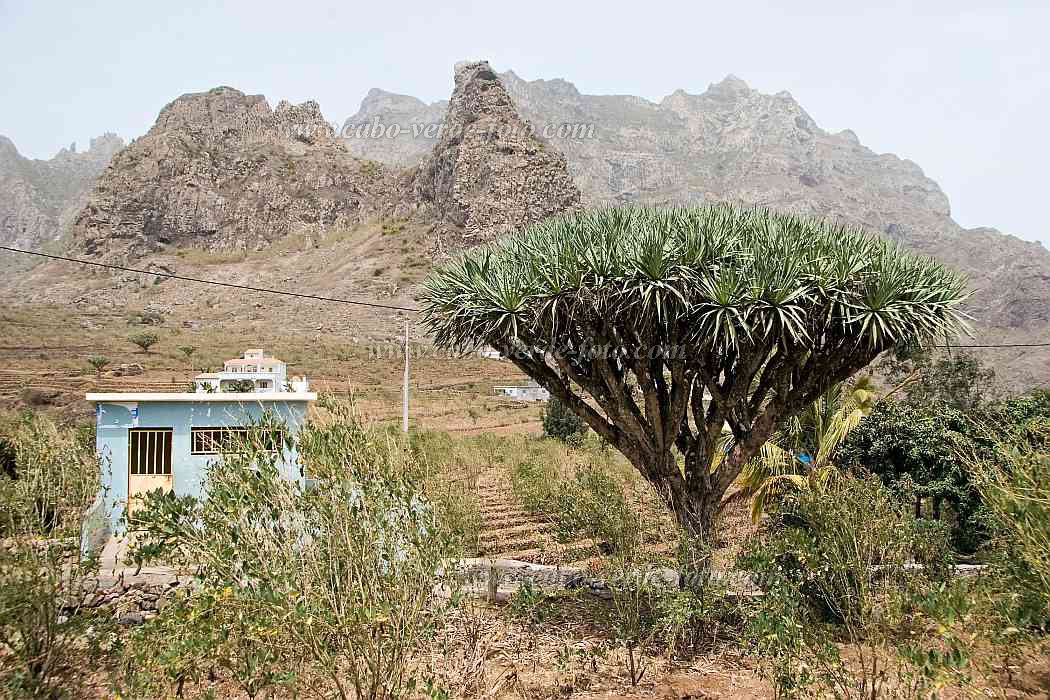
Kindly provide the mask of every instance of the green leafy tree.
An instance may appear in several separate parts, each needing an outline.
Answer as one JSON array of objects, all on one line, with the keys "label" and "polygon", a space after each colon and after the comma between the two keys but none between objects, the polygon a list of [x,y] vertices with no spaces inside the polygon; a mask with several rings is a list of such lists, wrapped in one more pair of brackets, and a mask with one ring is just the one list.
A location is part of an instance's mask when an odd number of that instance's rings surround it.
[{"label": "green leafy tree", "polygon": [[838,466],[857,472],[870,472],[878,476],[886,485],[909,493],[913,499],[915,515],[940,520],[945,514],[945,505],[950,506],[954,515],[953,542],[955,548],[971,552],[986,538],[986,518],[980,496],[960,455],[977,455],[990,465],[999,459],[989,442],[982,437],[982,432],[967,415],[945,404],[919,406],[906,402],[887,401],[882,403],[845,438],[835,456]]},{"label": "green leafy tree", "polygon": [[589,426],[562,402],[556,398],[551,398],[543,410],[542,420],[544,435],[565,442],[584,436],[588,432]]},{"label": "green leafy tree", "polygon": [[919,405],[928,405],[935,402],[948,404],[958,410],[966,412],[976,410],[993,397],[995,385],[995,370],[985,366],[978,357],[965,351],[957,350],[945,353],[910,345],[901,348],[878,365],[894,385],[902,385],[907,402]]},{"label": "green leafy tree", "polygon": [[182,345],[177,348],[184,356],[187,361],[189,361],[191,357],[195,352],[197,348],[194,346]]},{"label": "green leafy tree", "polygon": [[141,333],[135,334],[128,338],[128,341],[137,346],[145,353],[149,353],[151,347],[159,341],[159,337],[157,334],[150,332],[145,332]]},{"label": "green leafy tree", "polygon": [[[493,346],[589,424],[601,438],[618,449],[655,488],[684,528],[697,536],[708,532],[727,488],[776,431],[829,389],[895,346],[956,332],[963,323],[959,305],[968,295],[963,278],[939,264],[857,230],[770,211],[714,206],[689,209],[623,208],[580,212],[552,219],[466,253],[434,270],[424,288],[425,323],[439,346],[467,350],[486,344]],[[732,432],[732,442],[723,458],[723,426]]]},{"label": "green leafy tree", "polygon": [[97,376],[101,377],[101,375],[106,366],[110,365],[110,359],[104,356],[99,355],[95,355],[88,358],[87,362],[91,368],[95,371]]}]

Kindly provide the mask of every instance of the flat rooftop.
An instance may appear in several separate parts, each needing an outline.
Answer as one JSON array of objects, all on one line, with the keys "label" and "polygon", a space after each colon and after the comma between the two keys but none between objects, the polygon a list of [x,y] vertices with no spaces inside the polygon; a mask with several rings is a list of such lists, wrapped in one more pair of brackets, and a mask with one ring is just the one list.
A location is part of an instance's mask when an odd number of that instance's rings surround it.
[{"label": "flat rooftop", "polygon": [[202,392],[196,393],[186,392],[180,393],[172,392],[168,393],[156,392],[154,393],[88,393],[85,397],[87,401],[97,403],[154,402],[206,403],[215,402],[242,403],[303,402],[316,400],[318,394],[311,392],[219,392],[212,393]]}]

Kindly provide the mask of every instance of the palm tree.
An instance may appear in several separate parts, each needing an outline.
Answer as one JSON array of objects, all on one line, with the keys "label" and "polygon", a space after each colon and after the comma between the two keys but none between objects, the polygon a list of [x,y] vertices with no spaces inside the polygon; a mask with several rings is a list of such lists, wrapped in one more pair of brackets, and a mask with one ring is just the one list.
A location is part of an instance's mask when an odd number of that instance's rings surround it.
[{"label": "palm tree", "polygon": [[820,486],[836,472],[831,458],[850,431],[854,428],[869,414],[880,399],[869,376],[862,376],[851,382],[836,383],[797,416],[786,423],[782,429],[760,449],[760,454],[745,466],[738,480],[742,495],[752,497],[752,518],[757,521],[772,501],[791,488],[803,489]]}]

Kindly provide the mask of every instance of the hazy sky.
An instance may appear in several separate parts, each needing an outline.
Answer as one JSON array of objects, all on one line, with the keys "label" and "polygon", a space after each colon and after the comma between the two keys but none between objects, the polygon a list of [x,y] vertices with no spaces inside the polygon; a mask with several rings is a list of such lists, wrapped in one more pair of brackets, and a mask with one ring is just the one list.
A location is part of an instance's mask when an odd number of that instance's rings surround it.
[{"label": "hazy sky", "polygon": [[11,138],[26,156],[46,158],[74,140],[84,149],[90,137],[113,130],[127,139],[145,133],[162,107],[180,94],[226,85],[276,101],[318,99],[328,120],[343,122],[372,86],[432,100],[449,96],[453,63],[466,58],[488,58],[497,70],[512,69],[524,79],[563,77],[584,92],[633,94],[656,100],[679,88],[695,94],[732,72],[764,92],[790,91],[825,130],[853,129],[867,147],[913,159],[948,193],[955,218],[967,227],[986,225],[1050,246],[1050,226],[1042,213],[1050,163],[1050,2],[1036,2],[792,2],[554,2],[497,3],[344,2],[147,2],[59,2],[0,0],[0,133]]}]

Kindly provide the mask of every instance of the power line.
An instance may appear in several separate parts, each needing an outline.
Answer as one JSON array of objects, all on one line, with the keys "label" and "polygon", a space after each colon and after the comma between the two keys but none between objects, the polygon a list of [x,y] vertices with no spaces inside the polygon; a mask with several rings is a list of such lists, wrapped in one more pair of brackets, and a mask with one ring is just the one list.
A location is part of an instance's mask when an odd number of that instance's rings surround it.
[{"label": "power line", "polygon": [[127,267],[87,260],[19,249],[6,246],[0,246],[0,250],[31,255],[56,260],[128,272],[151,275],[166,278],[271,294],[287,296],[318,301],[338,303],[383,309],[419,313],[419,309],[409,307],[327,297],[230,283]]},{"label": "power line", "polygon": [[964,349],[978,349],[1001,348],[1021,348],[1044,347],[1050,347],[1050,343],[1013,343],[1011,344],[997,344],[983,345],[979,344],[971,345],[938,345],[932,346],[939,348]]},{"label": "power line", "polygon": [[[420,313],[419,309],[415,308],[361,301],[333,298],[287,291],[270,289],[191,277],[121,266],[76,258],[19,249],[7,246],[0,246],[0,250],[67,262],[141,274],[145,274],[172,279],[285,296],[318,301],[338,303],[390,310]],[[976,344],[972,345],[935,345],[936,348],[980,349],[1017,348],[1027,348],[1050,347],[1050,342],[1039,343]]]}]

